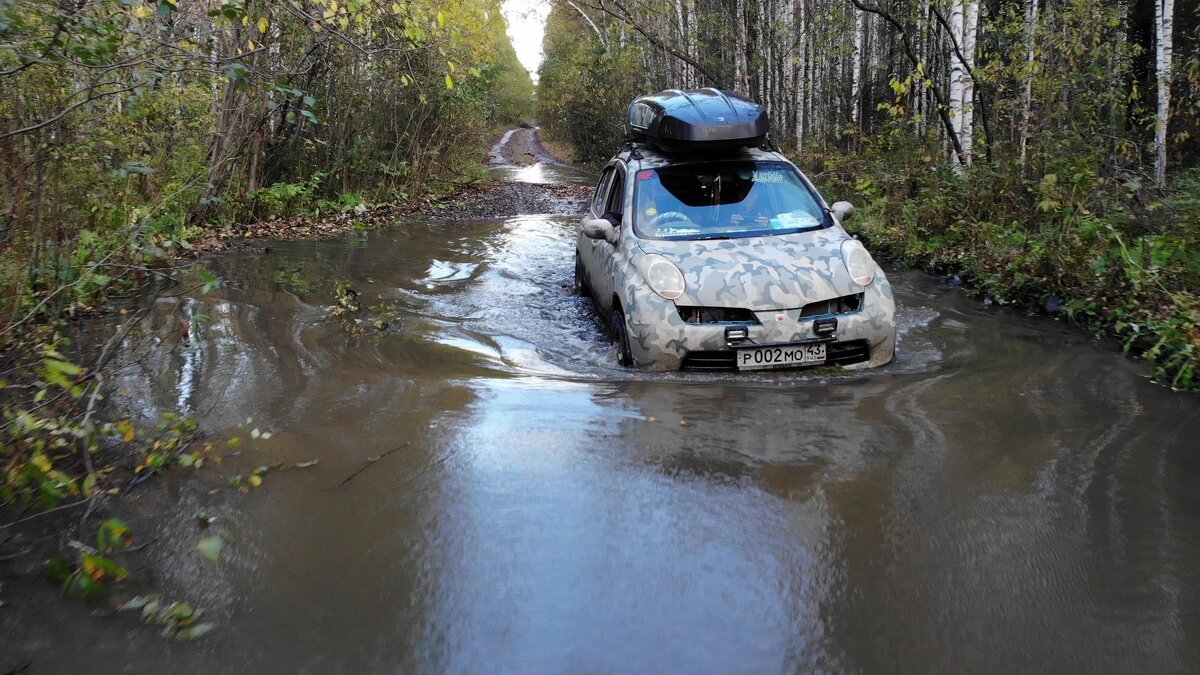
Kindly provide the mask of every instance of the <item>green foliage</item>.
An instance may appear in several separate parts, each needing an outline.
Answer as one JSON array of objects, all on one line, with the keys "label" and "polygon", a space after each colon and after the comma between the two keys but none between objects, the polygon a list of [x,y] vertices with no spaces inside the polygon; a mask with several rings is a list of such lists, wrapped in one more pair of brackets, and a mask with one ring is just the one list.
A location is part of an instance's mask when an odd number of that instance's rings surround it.
[{"label": "green foliage", "polygon": [[41,338],[35,347],[24,349],[12,372],[21,378],[20,382],[0,381],[0,388],[6,395],[0,409],[0,496],[6,502],[15,502],[50,508],[71,497],[85,499],[93,497],[106,481],[108,470],[98,471],[90,462],[105,449],[118,445],[126,445],[136,459],[133,469],[136,474],[149,474],[173,462],[198,468],[212,446],[188,453],[198,429],[194,420],[166,412],[155,429],[142,441],[138,429],[128,420],[98,424],[82,413],[98,384],[87,370],[62,356],[68,342],[59,335],[41,329],[31,337]]},{"label": "green foliage", "polygon": [[317,172],[301,183],[276,183],[266,188],[249,192],[247,196],[251,211],[258,217],[267,218],[307,212],[314,203],[314,195],[329,174],[322,172]]},{"label": "green foliage", "polygon": [[162,627],[162,634],[167,637],[172,637],[184,641],[198,639],[215,628],[214,624],[198,622],[204,612],[183,601],[166,602],[157,593],[133,598],[119,607],[118,611],[140,611],[143,622],[149,624],[156,624]]},{"label": "green foliage", "polygon": [[134,543],[129,529],[121,520],[109,519],[100,523],[97,531],[95,548],[79,542],[70,542],[78,554],[73,562],[60,557],[49,561],[47,570],[52,580],[62,585],[64,591],[68,596],[85,600],[91,600],[109,591],[112,583],[119,583],[129,576],[129,571],[114,557],[129,549]]},{"label": "green foliage", "polygon": [[823,192],[861,205],[848,228],[870,241],[872,248],[937,273],[958,273],[994,300],[1031,307],[1060,306],[1071,319],[1120,338],[1128,348],[1157,363],[1156,378],[1175,388],[1200,388],[1200,216],[1200,170],[1181,173],[1167,192],[1154,192],[1135,179],[1120,181],[1099,174],[1095,165],[1076,156],[1060,156],[1040,179],[1022,179],[1019,165],[977,164],[966,176],[956,177],[939,159],[936,149],[922,146],[905,133],[885,133],[868,143],[863,155],[808,157],[809,167],[818,167]]}]

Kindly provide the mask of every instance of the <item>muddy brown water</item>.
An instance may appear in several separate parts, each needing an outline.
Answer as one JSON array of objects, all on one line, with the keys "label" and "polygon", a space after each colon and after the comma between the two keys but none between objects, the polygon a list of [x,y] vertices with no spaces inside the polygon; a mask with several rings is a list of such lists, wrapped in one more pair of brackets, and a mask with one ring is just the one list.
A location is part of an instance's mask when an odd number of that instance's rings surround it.
[{"label": "muddy brown water", "polygon": [[[205,262],[228,285],[215,293],[160,300],[143,327],[164,337],[124,369],[112,404],[150,419],[165,409],[195,414],[213,439],[242,438],[241,454],[189,477],[175,470],[121,501],[115,508],[151,548],[138,584],[201,606],[217,629],[196,644],[173,643],[128,615],[94,614],[47,591],[4,607],[0,670],[30,661],[29,672],[479,672],[1108,671],[1197,672],[1200,662],[1200,416],[1197,400],[1146,382],[1143,366],[1057,322],[988,307],[918,272],[890,269],[900,310],[899,358],[892,366],[850,375],[785,372],[719,376],[641,374],[617,368],[587,301],[570,295],[574,217],[550,215],[454,223],[415,223],[332,241],[279,243]],[[398,317],[384,336],[354,338],[324,318],[335,281],[345,279],[367,304],[394,303]],[[215,516],[230,538],[219,566],[197,554],[197,511]],[[243,495],[225,482],[262,464],[314,460],[316,467],[268,473],[263,486]]]}]

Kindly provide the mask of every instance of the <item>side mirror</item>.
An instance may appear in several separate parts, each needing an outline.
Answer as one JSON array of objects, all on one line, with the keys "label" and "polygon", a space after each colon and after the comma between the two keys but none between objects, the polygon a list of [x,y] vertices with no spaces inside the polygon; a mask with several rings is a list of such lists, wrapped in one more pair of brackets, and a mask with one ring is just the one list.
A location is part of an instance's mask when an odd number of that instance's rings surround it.
[{"label": "side mirror", "polygon": [[601,218],[599,219],[591,219],[584,222],[582,228],[583,234],[590,239],[606,241],[611,244],[617,243],[617,233],[613,225],[606,219]]},{"label": "side mirror", "polygon": [[854,206],[850,202],[844,201],[838,201],[830,207],[832,213],[839,223],[844,222],[852,216],[855,210]]}]

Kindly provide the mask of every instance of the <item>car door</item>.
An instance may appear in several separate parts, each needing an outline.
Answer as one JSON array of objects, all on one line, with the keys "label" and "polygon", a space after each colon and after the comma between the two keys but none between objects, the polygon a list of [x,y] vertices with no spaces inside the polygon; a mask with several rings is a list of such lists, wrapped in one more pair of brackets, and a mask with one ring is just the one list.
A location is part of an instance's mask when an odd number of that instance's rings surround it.
[{"label": "car door", "polygon": [[[618,262],[616,258],[620,243],[614,244],[601,240],[595,240],[596,244],[593,248],[595,259],[595,269],[593,290],[596,303],[603,313],[607,314],[611,313],[615,271]],[[625,170],[623,165],[617,164],[611,167],[612,177],[604,202],[603,213],[598,216],[612,223],[620,238],[622,234],[622,222],[624,218]]]},{"label": "car door", "polygon": [[593,290],[593,297],[597,288],[596,280],[600,277],[596,252],[599,242],[585,236],[582,231],[582,224],[591,219],[602,218],[607,203],[611,184],[616,171],[611,167],[607,167],[602,174],[592,201],[580,224],[580,231],[577,238],[577,250],[584,268],[585,278],[588,288]]}]

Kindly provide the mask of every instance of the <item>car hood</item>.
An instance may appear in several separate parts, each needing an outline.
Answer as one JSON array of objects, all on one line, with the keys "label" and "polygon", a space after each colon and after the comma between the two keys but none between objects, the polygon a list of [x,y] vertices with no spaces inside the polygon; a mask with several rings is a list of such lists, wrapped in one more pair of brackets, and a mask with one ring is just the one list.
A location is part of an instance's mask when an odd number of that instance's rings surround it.
[{"label": "car hood", "polygon": [[641,240],[639,244],[644,253],[661,255],[675,264],[684,275],[686,287],[684,295],[675,301],[680,305],[719,307],[740,307],[756,311],[799,308],[809,303],[862,292],[863,288],[852,280],[842,260],[841,243],[850,238],[839,228],[830,228],[794,234],[721,240]]}]

